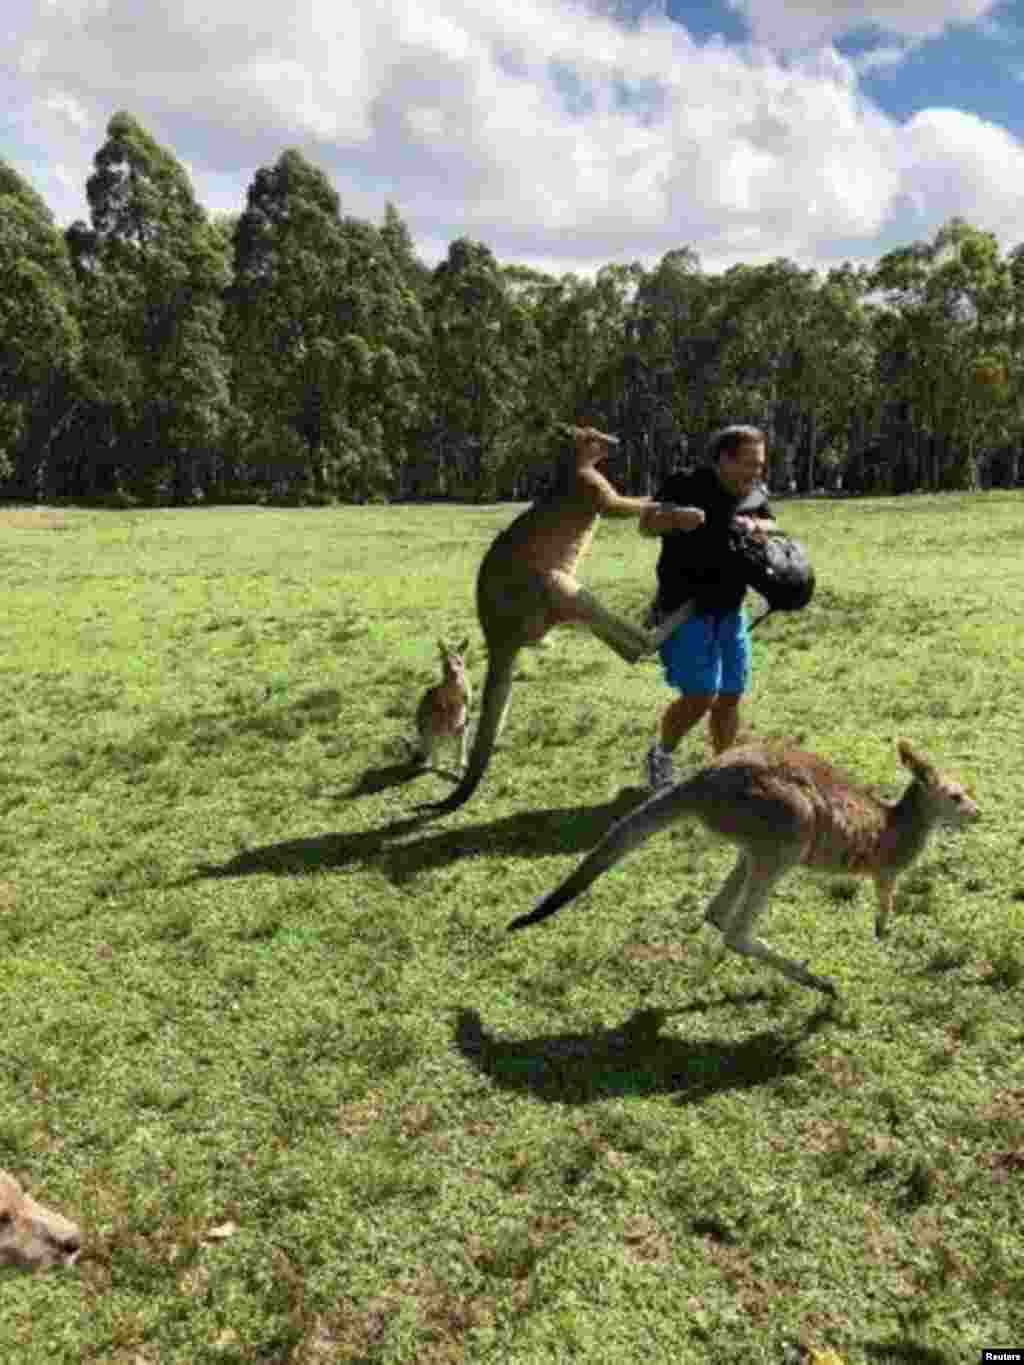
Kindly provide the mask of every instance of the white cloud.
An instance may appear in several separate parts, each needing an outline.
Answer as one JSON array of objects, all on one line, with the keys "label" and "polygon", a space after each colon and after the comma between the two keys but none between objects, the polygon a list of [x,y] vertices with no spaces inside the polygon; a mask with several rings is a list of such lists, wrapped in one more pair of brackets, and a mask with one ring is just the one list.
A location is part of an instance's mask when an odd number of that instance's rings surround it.
[{"label": "white cloud", "polygon": [[999,0],[729,0],[729,5],[746,19],[756,41],[776,47],[801,48],[826,44],[856,30],[873,28],[915,40],[937,37],[949,26],[975,24],[997,7]]},{"label": "white cloud", "polygon": [[[122,0],[40,9],[36,0],[13,0],[14,108],[26,153],[13,157],[64,222],[85,214],[84,183],[112,112],[127,108],[191,170],[198,197],[212,211],[240,209],[253,172],[296,144],[333,178],[345,212],[380,220],[386,199],[394,201],[427,260],[439,259],[450,240],[465,233],[487,242],[501,259],[531,262],[546,269],[589,271],[611,261],[654,260],[671,248],[691,243],[708,269],[788,255],[807,264],[828,264],[834,254],[872,258],[872,244],[904,201],[914,203],[934,227],[953,211],[974,214],[981,227],[1010,213],[1012,183],[1024,184],[1018,144],[1000,129],[954,111],[925,111],[903,129],[859,93],[858,65],[826,46],[778,58],[767,48],[701,44],[665,17],[660,0],[520,0],[515,7],[486,7],[464,0],[296,0],[286,24],[272,10],[238,1]],[[978,0],[927,0],[892,0],[911,42],[926,24],[987,8]],[[844,16],[886,13],[880,3],[833,5],[824,18],[835,27]],[[907,238],[920,234],[920,222],[911,217]],[[756,0],[762,19],[772,7]]]},{"label": "white cloud", "polygon": [[1015,244],[1024,236],[1024,147],[1004,129],[961,110],[936,108],[920,112],[908,123],[902,143],[904,189],[919,211],[941,222],[957,214]]},{"label": "white cloud", "polygon": [[864,52],[850,59],[853,66],[858,75],[863,75],[875,70],[886,69],[902,64],[914,50],[914,44],[903,46],[890,45],[878,47]]},{"label": "white cloud", "polygon": [[87,132],[92,126],[93,120],[78,99],[66,92],[55,91],[44,98],[43,104],[47,111],[58,119],[64,120],[74,132]]}]

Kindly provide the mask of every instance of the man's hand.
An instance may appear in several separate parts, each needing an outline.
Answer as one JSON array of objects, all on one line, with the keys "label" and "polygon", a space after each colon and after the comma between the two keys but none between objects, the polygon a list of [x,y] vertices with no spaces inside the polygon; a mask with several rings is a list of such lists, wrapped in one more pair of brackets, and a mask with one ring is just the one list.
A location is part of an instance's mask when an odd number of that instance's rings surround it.
[{"label": "man's hand", "polygon": [[737,528],[750,534],[756,541],[763,542],[768,538],[768,528],[765,523],[753,517],[741,514],[733,517],[733,524]]},{"label": "man's hand", "polygon": [[702,509],[695,507],[683,507],[669,506],[663,508],[663,513],[667,530],[693,531],[705,523],[705,514]]}]

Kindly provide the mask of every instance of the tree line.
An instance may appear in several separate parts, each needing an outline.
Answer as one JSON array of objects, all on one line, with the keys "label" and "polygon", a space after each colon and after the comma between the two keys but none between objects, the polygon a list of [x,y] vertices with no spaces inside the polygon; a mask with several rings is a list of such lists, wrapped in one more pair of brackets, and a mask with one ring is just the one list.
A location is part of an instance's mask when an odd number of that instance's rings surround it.
[{"label": "tree line", "polygon": [[532,498],[547,486],[559,422],[571,417],[616,432],[623,440],[617,481],[633,492],[651,492],[669,470],[700,458],[708,434],[726,422],[752,422],[768,432],[772,487],[808,491],[823,485],[864,493],[1015,485],[1020,481],[1024,412],[1018,378],[1024,370],[1024,242],[1003,255],[994,236],[954,217],[928,242],[897,248],[871,268],[846,265],[823,276],[784,259],[709,275],[689,246],[669,251],[651,271],[636,263],[607,265],[589,279],[500,264],[484,243],[459,238],[433,271],[417,259],[409,232],[391,203],[380,226],[346,215],[326,175],[293,148],[254,173],[242,214],[209,216],[197,202],[186,170],[130,114],[113,116],[86,187],[90,218],[60,231],[42,197],[0,160],[0,497],[148,505],[210,501],[299,502]]}]

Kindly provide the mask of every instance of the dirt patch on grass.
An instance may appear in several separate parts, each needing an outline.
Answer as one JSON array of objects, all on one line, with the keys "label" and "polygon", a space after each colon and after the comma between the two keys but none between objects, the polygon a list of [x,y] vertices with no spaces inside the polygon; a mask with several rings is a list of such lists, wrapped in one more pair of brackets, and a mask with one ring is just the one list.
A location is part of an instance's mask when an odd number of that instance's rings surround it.
[{"label": "dirt patch on grass", "polygon": [[69,526],[63,509],[43,506],[26,506],[22,507],[0,507],[0,528],[35,530],[68,530]]}]

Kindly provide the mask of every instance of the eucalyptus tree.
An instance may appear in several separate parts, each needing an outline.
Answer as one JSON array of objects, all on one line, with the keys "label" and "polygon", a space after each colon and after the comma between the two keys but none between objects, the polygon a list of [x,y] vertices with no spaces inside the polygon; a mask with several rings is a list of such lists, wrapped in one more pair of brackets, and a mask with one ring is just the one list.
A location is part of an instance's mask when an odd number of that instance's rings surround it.
[{"label": "eucalyptus tree", "polygon": [[655,268],[640,279],[628,332],[631,344],[624,387],[630,414],[629,426],[641,428],[641,442],[649,461],[649,482],[663,478],[686,443],[687,433],[702,427],[706,387],[719,351],[707,334],[709,295],[707,278],[702,274],[698,255],[689,246],[668,251]]},{"label": "eucalyptus tree", "polygon": [[585,384],[577,390],[575,407],[579,416],[618,434],[624,443],[622,453],[617,457],[616,476],[623,487],[633,490],[649,485],[652,477],[648,447],[649,419],[648,386],[642,354],[643,340],[638,340],[640,315],[637,297],[647,274],[639,262],[609,264],[599,269],[588,288],[585,306],[587,325],[595,341]]},{"label": "eucalyptus tree", "polygon": [[624,439],[627,455],[631,451],[630,398],[622,389],[629,379],[627,329],[640,266],[604,267],[593,281],[570,273],[557,278],[522,266],[505,266],[502,271],[517,302],[526,307],[532,333],[526,354],[527,366],[524,384],[524,412],[513,457],[520,484],[535,492],[550,475],[551,445],[547,438],[556,422],[569,420],[590,421],[609,426]]},{"label": "eucalyptus tree", "polygon": [[[222,333],[223,293],[230,277],[222,239],[196,201],[186,171],[128,112],[114,114],[86,185],[92,228],[78,220],[66,232],[81,290],[83,331],[86,342],[82,366],[83,395],[95,413],[106,413],[109,451],[104,461],[114,466],[128,489],[146,499],[174,492],[184,497],[207,478],[228,405],[227,364]],[[98,470],[91,471],[94,488]]]},{"label": "eucalyptus tree", "polygon": [[954,218],[939,231],[935,241],[937,266],[928,292],[944,318],[956,320],[951,332],[957,346],[946,350],[950,363],[949,377],[953,379],[960,401],[950,411],[950,428],[956,451],[946,481],[956,487],[973,487],[978,484],[980,459],[1009,436],[1014,412],[1010,385],[1005,381],[1012,364],[1014,288],[1011,262],[1003,259],[995,235]]},{"label": "eucalyptus tree", "polygon": [[496,474],[496,490],[501,497],[533,498],[545,487],[550,475],[553,436],[558,422],[574,419],[576,394],[587,383],[594,340],[583,305],[587,285],[572,274],[559,278],[526,266],[513,264],[500,267],[510,300],[526,315],[528,340],[523,357],[521,416],[514,424]]},{"label": "eucalyptus tree", "polygon": [[[1009,364],[1012,333],[1013,280],[1010,265],[1001,259],[995,237],[955,217],[940,229],[932,243],[916,243],[886,254],[872,274],[872,287],[881,294],[885,306],[877,318],[882,381],[904,405],[908,448],[911,431],[928,440],[932,454],[931,482],[942,486],[974,488],[978,483],[978,455],[991,437],[1007,431],[1006,419],[1011,409],[1005,384],[990,383],[986,376]],[[919,468],[908,476],[913,483],[920,476]]]},{"label": "eucalyptus tree", "polygon": [[[298,438],[305,450],[303,475],[320,495],[336,490],[353,499],[392,491],[403,456],[406,430],[413,424],[421,381],[419,356],[426,341],[421,307],[403,273],[401,234],[392,220],[390,239],[368,222],[339,216],[339,197],[322,171],[290,148],[271,166],[257,170],[234,232],[234,278],[229,297],[229,332],[234,360],[234,392],[261,432],[266,478],[294,476]],[[272,453],[277,440],[282,455],[275,470]]]},{"label": "eucalyptus tree", "polygon": [[832,474],[844,468],[851,456],[859,458],[873,423],[876,365],[874,341],[871,328],[872,309],[865,297],[869,286],[867,272],[847,266],[831,270],[825,280],[816,282],[805,310],[801,310],[801,325],[793,344],[793,389],[787,398],[802,415],[805,425],[807,451],[806,484],[813,488],[821,466]]},{"label": "eucalyptus tree", "polygon": [[390,218],[382,229],[348,216],[341,221],[345,267],[336,302],[335,324],[342,333],[341,355],[348,365],[343,375],[345,400],[343,438],[335,447],[339,455],[354,442],[362,452],[361,494],[391,495],[402,487],[404,465],[414,454],[414,440],[423,422],[425,371],[429,342],[426,315],[418,294],[415,269],[408,256],[397,218]]},{"label": "eucalyptus tree", "polygon": [[340,352],[344,335],[335,318],[344,260],[338,196],[322,171],[292,149],[284,151],[273,166],[258,168],[247,192],[247,204],[232,231],[233,277],[228,295],[227,331],[233,360],[232,389],[235,402],[248,413],[259,436],[251,449],[254,477],[272,484],[300,473],[322,491],[334,480],[324,458],[324,439],[335,420],[342,421],[345,401],[344,381],[349,365]]},{"label": "eucalyptus tree", "polygon": [[886,435],[885,465],[881,472],[888,492],[898,489],[907,462],[907,451],[914,419],[923,412],[926,427],[932,417],[936,434],[941,426],[941,374],[935,366],[936,354],[930,340],[935,321],[925,306],[925,290],[932,252],[928,244],[919,242],[900,247],[882,257],[872,272],[871,289],[881,301],[873,319],[878,388],[882,397],[879,426]]},{"label": "eucalyptus tree", "polygon": [[713,308],[710,312],[710,335],[716,342],[715,382],[707,391],[703,418],[710,428],[743,419],[765,427],[772,446],[778,437],[792,444],[804,440],[808,451],[805,480],[811,483],[816,442],[817,397],[808,378],[808,365],[813,359],[808,341],[817,283],[815,272],[801,269],[788,260],[780,259],[763,266],[734,265],[712,283]]},{"label": "eucalyptus tree", "polygon": [[500,475],[516,445],[516,427],[527,420],[527,383],[537,339],[527,303],[516,295],[488,247],[463,237],[450,244],[447,256],[434,270],[428,308],[432,342],[427,374],[433,407],[432,422],[440,494],[482,497],[493,495]]},{"label": "eucalyptus tree", "polygon": [[1012,486],[1017,484],[1024,470],[1024,364],[1024,243],[1013,246],[1007,257],[1010,287],[1010,298],[1008,340],[1008,362],[1005,369],[1008,437],[1005,481]]},{"label": "eucalyptus tree", "polygon": [[431,271],[417,256],[409,229],[394,205],[389,201],[385,207],[385,217],[379,231],[384,244],[398,267],[404,283],[422,303],[430,289]]},{"label": "eucalyptus tree", "polygon": [[45,474],[45,451],[54,431],[70,410],[69,383],[80,356],[80,336],[76,314],[75,281],[66,244],[42,198],[6,163],[0,159],[0,481],[10,478],[6,491],[34,497]]}]

